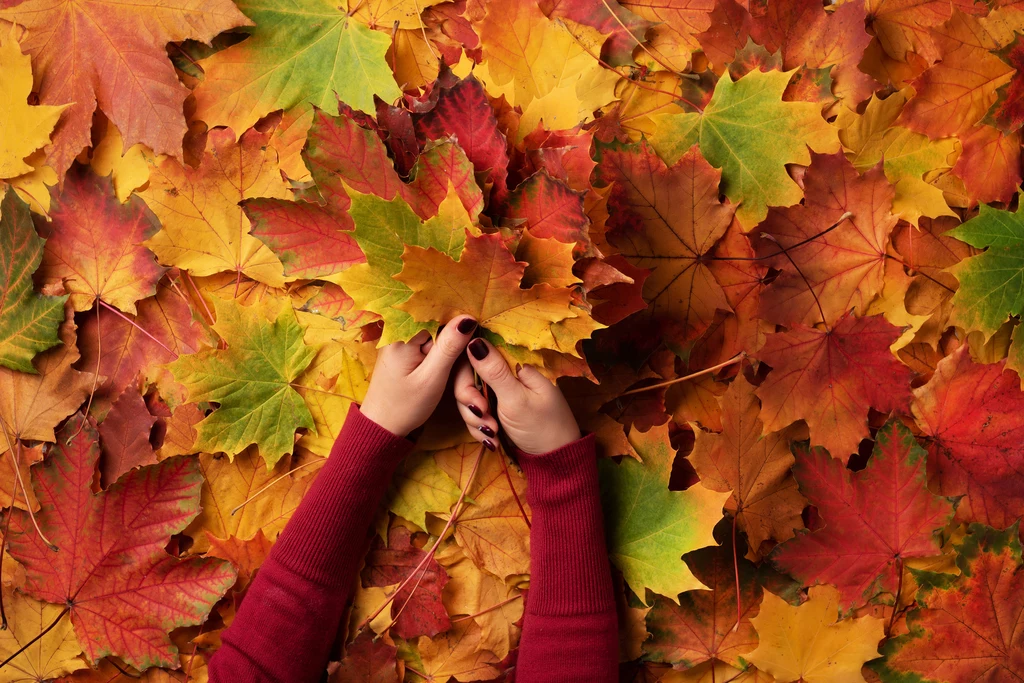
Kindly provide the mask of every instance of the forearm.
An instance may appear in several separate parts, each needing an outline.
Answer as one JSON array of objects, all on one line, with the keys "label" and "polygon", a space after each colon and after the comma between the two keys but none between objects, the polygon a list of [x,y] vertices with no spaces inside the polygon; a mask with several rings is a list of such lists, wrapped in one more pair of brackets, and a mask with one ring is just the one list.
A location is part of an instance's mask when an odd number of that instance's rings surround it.
[{"label": "forearm", "polygon": [[605,543],[594,442],[594,436],[590,435],[542,456],[519,453],[519,460],[528,481],[527,496],[533,512],[531,534],[531,578],[517,665],[517,680],[527,683],[586,681],[590,683],[612,683],[618,680],[617,622],[610,570]]},{"label": "forearm", "polygon": [[353,406],[327,461],[268,556],[249,589],[231,626],[223,633],[221,646],[209,664],[211,683],[301,683],[318,681],[328,660],[366,543],[369,522],[386,490],[395,467],[413,445],[406,439],[397,437],[365,417]]}]

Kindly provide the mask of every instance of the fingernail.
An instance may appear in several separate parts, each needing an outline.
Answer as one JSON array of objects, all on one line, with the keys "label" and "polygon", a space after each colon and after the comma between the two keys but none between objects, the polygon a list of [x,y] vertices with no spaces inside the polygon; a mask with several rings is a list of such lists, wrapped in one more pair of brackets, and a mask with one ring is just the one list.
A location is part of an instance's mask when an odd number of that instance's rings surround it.
[{"label": "fingernail", "polygon": [[457,330],[462,334],[467,335],[471,333],[476,329],[477,323],[475,320],[468,318],[461,320],[457,326]]},{"label": "fingernail", "polygon": [[477,428],[485,435],[493,438],[495,435],[494,431],[490,427],[486,425],[481,425]]},{"label": "fingernail", "polygon": [[492,451],[492,452],[496,450],[496,447],[494,443],[487,439],[483,440],[483,444],[488,450]]},{"label": "fingernail", "polygon": [[479,408],[472,404],[468,404],[467,407],[470,412],[474,415],[479,418],[483,416],[482,412]]},{"label": "fingernail", "polygon": [[484,359],[488,355],[489,350],[485,342],[480,339],[475,339],[469,344],[468,348],[475,359],[480,360]]}]

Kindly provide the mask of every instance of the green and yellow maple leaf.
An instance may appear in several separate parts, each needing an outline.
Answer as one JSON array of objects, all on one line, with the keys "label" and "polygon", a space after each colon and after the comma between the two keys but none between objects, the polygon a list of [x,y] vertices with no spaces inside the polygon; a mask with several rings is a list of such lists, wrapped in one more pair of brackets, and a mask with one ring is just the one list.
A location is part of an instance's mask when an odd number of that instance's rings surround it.
[{"label": "green and yellow maple leaf", "polygon": [[256,308],[214,299],[217,320],[213,328],[228,345],[228,349],[207,349],[181,357],[167,365],[177,380],[187,387],[190,402],[210,401],[218,403],[218,407],[196,426],[198,435],[195,448],[202,451],[225,452],[230,458],[255,443],[270,470],[283,455],[292,453],[295,430],[299,428],[314,429],[314,421],[306,402],[291,384],[314,358],[315,350],[304,343],[302,330],[288,301],[283,301],[274,321],[268,321]]},{"label": "green and yellow maple leaf", "polygon": [[391,42],[388,33],[373,30],[349,17],[346,7],[327,0],[253,0],[238,3],[239,9],[256,24],[247,39],[202,61],[205,78],[195,91],[198,117],[210,126],[227,125],[237,131],[246,130],[263,116],[273,111],[310,103],[336,116],[339,99],[357,109],[368,112],[374,112],[374,94],[389,104],[402,95],[384,57]]},{"label": "green and yellow maple leaf", "polygon": [[788,206],[796,203],[803,197],[800,188],[787,173],[785,164],[807,165],[810,161],[809,148],[817,152],[833,153],[840,147],[836,133],[821,116],[819,105],[808,102],[785,102],[782,96],[794,72],[754,70],[735,82],[727,71],[718,83],[710,101],[702,113],[660,113],[650,116],[655,126],[649,141],[666,164],[673,165],[693,144],[699,144],[701,153],[713,166],[721,168],[723,192],[738,206],[736,215],[746,230],[766,218],[768,206]]},{"label": "green and yellow maple leaf", "polygon": [[643,459],[643,464],[627,457],[617,466],[612,460],[600,460],[601,489],[611,560],[620,570],[632,590],[643,600],[646,589],[678,601],[678,594],[690,590],[706,588],[693,574],[681,558],[683,554],[715,543],[711,531],[722,516],[722,509],[732,494],[713,491],[698,483],[684,491],[670,491],[668,486],[676,451],[669,443],[668,428],[666,424],[643,433],[634,427],[629,434],[629,441]]},{"label": "green and yellow maple leaf", "polygon": [[7,191],[0,206],[0,277],[2,281],[0,288],[0,364],[21,372],[37,373],[31,361],[37,353],[60,343],[58,327],[64,319],[64,303],[68,296],[41,296],[34,291],[32,276],[42,260],[44,249],[44,242],[35,231],[29,207],[11,191]]}]

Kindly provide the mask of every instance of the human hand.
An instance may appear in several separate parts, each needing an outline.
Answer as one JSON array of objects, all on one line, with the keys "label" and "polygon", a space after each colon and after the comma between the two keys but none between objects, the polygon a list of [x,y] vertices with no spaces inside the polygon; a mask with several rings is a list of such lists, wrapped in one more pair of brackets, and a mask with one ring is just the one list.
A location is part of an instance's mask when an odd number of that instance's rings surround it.
[{"label": "human hand", "polygon": [[[504,429],[505,433],[522,451],[532,454],[540,454],[556,449],[580,438],[580,430],[568,404],[558,387],[530,365],[522,368],[517,379],[501,355],[485,340],[476,338],[468,346],[468,362],[462,361],[456,371],[454,390],[460,413],[475,438],[491,450],[495,449],[494,440],[499,429]],[[497,396],[497,415],[491,415],[486,398],[474,384],[473,369]]]},{"label": "human hand", "polygon": [[463,316],[451,320],[438,334],[435,340],[424,330],[407,342],[396,342],[379,349],[365,399],[360,407],[362,414],[396,435],[404,436],[424,423],[436,407],[443,393],[453,364],[460,357],[477,325],[471,317]]}]

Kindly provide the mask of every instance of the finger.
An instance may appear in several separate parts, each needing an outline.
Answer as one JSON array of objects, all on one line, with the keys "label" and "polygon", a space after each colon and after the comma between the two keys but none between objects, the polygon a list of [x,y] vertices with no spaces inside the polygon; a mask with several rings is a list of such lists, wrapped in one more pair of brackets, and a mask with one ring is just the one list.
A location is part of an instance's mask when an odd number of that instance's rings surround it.
[{"label": "finger", "polygon": [[459,358],[469,342],[477,326],[476,320],[469,316],[460,316],[446,324],[435,340],[417,372],[427,376],[436,378],[440,377],[447,378],[455,361]]},{"label": "finger", "polygon": [[488,402],[475,383],[473,366],[466,360],[462,360],[457,364],[453,385],[453,392],[456,400],[461,408],[466,407],[470,413],[479,418],[487,414],[488,410]]},{"label": "finger", "polygon": [[459,411],[465,422],[471,436],[476,440],[484,444],[488,449],[493,451],[497,449],[496,437],[499,426],[494,416],[486,415],[482,418],[478,418],[475,414],[471,413],[468,407],[460,403],[458,405]]},{"label": "finger", "polygon": [[384,362],[395,364],[399,367],[405,368],[405,373],[413,370],[418,364],[422,358],[421,346],[431,338],[427,330],[422,330],[407,342],[395,342],[382,347],[378,353],[378,358]]},{"label": "finger", "polygon": [[476,338],[468,346],[468,356],[480,379],[493,389],[499,401],[511,401],[522,397],[524,386],[516,378],[502,356],[494,348],[490,343],[481,338]]},{"label": "finger", "polygon": [[521,368],[518,374],[519,381],[528,389],[536,393],[550,390],[555,384],[532,365],[526,365]]}]

